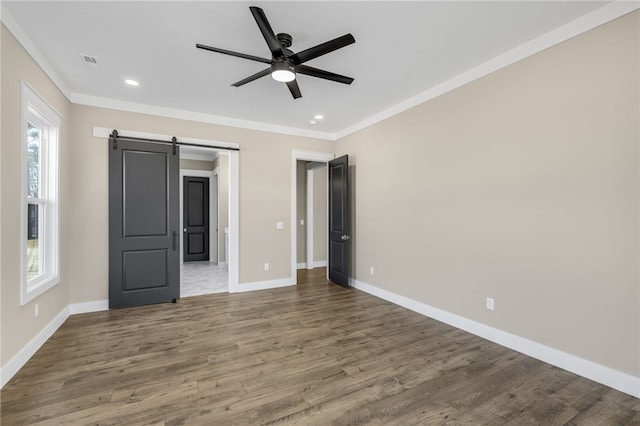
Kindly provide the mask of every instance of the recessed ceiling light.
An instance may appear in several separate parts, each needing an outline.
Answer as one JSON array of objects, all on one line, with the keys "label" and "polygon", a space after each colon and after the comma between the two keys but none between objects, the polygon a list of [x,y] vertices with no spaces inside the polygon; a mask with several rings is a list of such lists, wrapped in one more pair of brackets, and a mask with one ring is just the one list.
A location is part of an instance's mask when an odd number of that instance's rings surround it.
[{"label": "recessed ceiling light", "polygon": [[324,116],[320,114],[318,114],[313,117],[317,120],[321,120],[324,119]]},{"label": "recessed ceiling light", "polygon": [[317,122],[314,120],[310,120],[309,123],[311,125],[315,125]]},{"label": "recessed ceiling light", "polygon": [[138,86],[139,84],[139,82],[135,80],[131,79],[127,79],[126,78],[125,83],[131,86]]}]

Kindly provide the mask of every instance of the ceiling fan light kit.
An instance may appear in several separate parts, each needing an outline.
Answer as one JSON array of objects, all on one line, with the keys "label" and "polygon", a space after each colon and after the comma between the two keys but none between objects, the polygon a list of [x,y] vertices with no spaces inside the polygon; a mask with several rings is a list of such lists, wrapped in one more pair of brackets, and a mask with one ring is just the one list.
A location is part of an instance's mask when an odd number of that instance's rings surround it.
[{"label": "ceiling fan light kit", "polygon": [[238,87],[270,74],[274,80],[286,83],[294,99],[302,97],[296,78],[296,74],[302,74],[331,81],[347,84],[354,82],[352,78],[308,66],[303,63],[339,49],[356,42],[354,38],[350,33],[345,35],[294,54],[289,48],[293,39],[290,34],[282,33],[275,35],[262,9],[251,6],[250,10],[269,48],[272,58],[268,59],[196,43],[197,48],[268,64],[271,66],[231,85]]},{"label": "ceiling fan light kit", "polygon": [[295,80],[295,71],[294,67],[287,62],[274,62],[271,67],[271,75],[273,79],[279,82],[289,82]]}]

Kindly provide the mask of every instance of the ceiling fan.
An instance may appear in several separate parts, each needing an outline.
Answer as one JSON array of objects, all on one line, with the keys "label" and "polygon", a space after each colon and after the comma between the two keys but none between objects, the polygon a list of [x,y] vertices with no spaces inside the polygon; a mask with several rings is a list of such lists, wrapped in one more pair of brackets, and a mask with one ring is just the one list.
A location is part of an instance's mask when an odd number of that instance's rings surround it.
[{"label": "ceiling fan", "polygon": [[355,79],[302,64],[306,62],[356,42],[354,38],[350,33],[296,53],[288,49],[292,44],[292,36],[285,33],[274,34],[263,10],[258,7],[250,7],[251,12],[271,52],[272,58],[268,59],[209,46],[197,43],[196,47],[202,49],[255,61],[269,64],[269,67],[231,85],[238,87],[270,74],[275,80],[286,83],[294,99],[302,97],[296,78],[296,74],[301,74],[346,84],[351,84]]}]

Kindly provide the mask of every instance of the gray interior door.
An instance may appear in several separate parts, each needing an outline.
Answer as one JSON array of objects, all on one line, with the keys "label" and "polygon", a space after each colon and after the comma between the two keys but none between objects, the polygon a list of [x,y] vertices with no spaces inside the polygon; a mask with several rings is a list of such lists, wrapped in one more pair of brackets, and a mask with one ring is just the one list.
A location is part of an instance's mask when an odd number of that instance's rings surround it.
[{"label": "gray interior door", "polygon": [[209,212],[209,178],[204,177],[184,176],[183,181],[183,260],[184,262],[209,260],[210,233]]},{"label": "gray interior door", "polygon": [[328,260],[329,278],[332,282],[346,287],[349,285],[350,257],[350,240],[349,205],[348,182],[348,156],[343,156],[329,162],[328,168],[329,186],[329,241]]},{"label": "gray interior door", "polygon": [[179,298],[180,288],[178,236],[179,224],[179,154],[171,145],[117,139],[117,143],[110,140],[109,158],[109,308],[119,308],[174,301]]}]

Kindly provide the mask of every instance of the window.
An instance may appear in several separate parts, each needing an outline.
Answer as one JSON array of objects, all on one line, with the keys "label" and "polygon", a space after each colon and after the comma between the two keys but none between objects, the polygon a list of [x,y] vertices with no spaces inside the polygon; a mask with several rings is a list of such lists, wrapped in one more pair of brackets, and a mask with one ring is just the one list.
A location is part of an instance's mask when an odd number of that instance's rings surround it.
[{"label": "window", "polygon": [[60,116],[27,84],[22,82],[22,122],[21,151],[22,175],[21,179],[22,197],[21,233],[22,247],[21,304],[27,303],[59,282],[59,221],[58,184],[58,137],[61,120]]}]

